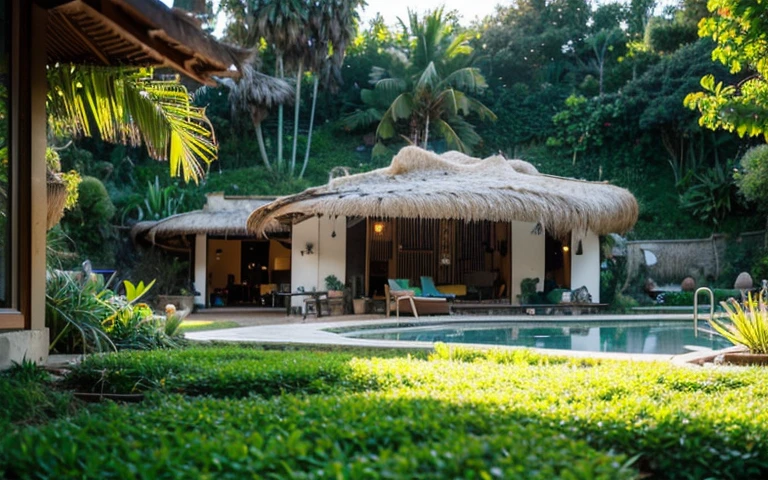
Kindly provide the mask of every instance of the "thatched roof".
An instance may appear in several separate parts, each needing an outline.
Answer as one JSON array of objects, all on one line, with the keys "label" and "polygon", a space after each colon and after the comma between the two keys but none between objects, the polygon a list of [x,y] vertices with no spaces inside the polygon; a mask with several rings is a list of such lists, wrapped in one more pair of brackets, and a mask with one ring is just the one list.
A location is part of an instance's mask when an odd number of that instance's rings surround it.
[{"label": "thatched roof", "polygon": [[600,235],[629,230],[637,221],[638,205],[633,195],[626,190],[606,183],[591,182],[540,174],[534,166],[521,160],[508,160],[498,155],[481,160],[456,152],[439,155],[414,147],[405,147],[394,157],[390,166],[369,172],[332,179],[327,185],[310,189],[298,194],[281,198],[254,211],[248,221],[249,231],[263,235],[266,227],[276,220],[286,222],[292,219],[315,215],[396,218],[411,218],[538,222],[552,235],[562,238],[570,232],[582,235],[588,230]]},{"label": "thatched roof", "polygon": [[238,76],[240,65],[251,55],[248,51],[223,44],[201,30],[193,18],[178,10],[172,10],[158,0],[42,0],[42,4],[50,9],[47,28],[47,52],[49,64],[58,62],[110,66],[168,66],[203,84],[214,85],[211,76]]},{"label": "thatched roof", "polygon": [[[220,193],[208,194],[206,204],[202,210],[195,211],[174,215],[158,221],[146,221],[137,223],[131,230],[132,238],[144,237],[153,243],[158,239],[185,235],[198,234],[237,236],[244,236],[251,235],[246,228],[247,219],[252,211],[273,201],[275,197],[226,197]],[[270,223],[265,229],[272,233],[288,230],[276,221]]]}]

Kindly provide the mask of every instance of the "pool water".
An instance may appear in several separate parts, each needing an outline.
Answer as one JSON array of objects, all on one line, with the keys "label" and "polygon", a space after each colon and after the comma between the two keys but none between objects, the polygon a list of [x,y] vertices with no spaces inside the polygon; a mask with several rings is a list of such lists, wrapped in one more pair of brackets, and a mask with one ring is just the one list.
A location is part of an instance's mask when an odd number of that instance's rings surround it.
[{"label": "pool water", "polygon": [[345,337],[368,339],[518,346],[548,349],[643,354],[681,354],[695,350],[710,349],[716,350],[732,346],[730,342],[711,331],[706,323],[699,325],[699,335],[695,336],[692,321],[683,322],[667,321],[645,321],[617,322],[601,321],[597,322],[557,322],[535,323],[522,322],[494,323],[462,323],[433,325],[387,326],[378,328],[341,332]]}]

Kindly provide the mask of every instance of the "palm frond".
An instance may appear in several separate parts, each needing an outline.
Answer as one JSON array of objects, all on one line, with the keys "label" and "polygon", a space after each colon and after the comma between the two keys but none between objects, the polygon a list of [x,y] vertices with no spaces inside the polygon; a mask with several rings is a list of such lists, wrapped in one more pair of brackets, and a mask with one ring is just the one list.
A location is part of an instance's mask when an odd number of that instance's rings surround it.
[{"label": "palm frond", "polygon": [[452,72],[442,81],[442,85],[450,86],[460,90],[478,91],[486,88],[487,84],[483,75],[477,68],[467,67]]},{"label": "palm frond", "polygon": [[440,82],[440,78],[436,68],[434,62],[430,62],[421,74],[417,82],[416,87],[418,89],[432,89],[436,87]]},{"label": "palm frond", "polygon": [[460,138],[466,149],[465,153],[470,154],[482,141],[481,136],[476,132],[475,127],[461,116],[455,115],[457,116],[449,116],[445,118],[445,121],[458,136]]},{"label": "palm frond", "polygon": [[389,110],[388,110],[382,118],[377,127],[376,134],[377,137],[383,139],[388,139],[393,137],[396,133],[395,121],[393,120]]},{"label": "palm frond", "polygon": [[470,57],[474,50],[470,44],[471,35],[468,31],[463,33],[457,34],[445,50],[444,56],[448,60],[463,56]]},{"label": "palm frond", "polygon": [[469,96],[462,92],[450,89],[454,94],[458,112],[465,116],[475,112],[481,120],[496,121],[497,117],[490,109],[481,102]]},{"label": "palm frond", "polygon": [[439,119],[433,122],[434,127],[447,142],[449,146],[463,153],[468,153],[469,150],[456,131],[445,121],[440,119]]},{"label": "palm frond", "polygon": [[413,113],[413,99],[411,93],[403,93],[396,98],[392,103],[390,107],[385,114],[385,117],[389,116],[395,121],[410,118]]},{"label": "palm frond", "polygon": [[198,181],[204,174],[204,167],[217,158],[217,146],[212,126],[206,117],[204,108],[194,106],[190,95],[186,88],[177,81],[153,81],[151,69],[125,69],[60,65],[48,69],[49,92],[47,106],[52,130],[57,133],[66,133],[76,136],[91,136],[93,126],[104,141],[137,145],[144,142],[152,159],[169,161],[171,176],[182,175],[185,181]]},{"label": "palm frond", "polygon": [[358,110],[344,117],[340,121],[340,125],[347,130],[355,130],[366,127],[381,121],[383,115],[380,110],[373,108],[369,108],[364,110]]},{"label": "palm frond", "polygon": [[376,82],[374,87],[376,92],[382,95],[384,102],[391,101],[404,91],[407,87],[405,80],[398,78],[385,78]]}]

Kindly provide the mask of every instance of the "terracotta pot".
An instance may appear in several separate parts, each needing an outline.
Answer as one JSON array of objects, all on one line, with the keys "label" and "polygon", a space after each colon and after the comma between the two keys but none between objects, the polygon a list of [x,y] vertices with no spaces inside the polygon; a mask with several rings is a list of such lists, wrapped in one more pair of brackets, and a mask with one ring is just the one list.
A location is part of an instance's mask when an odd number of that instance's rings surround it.
[{"label": "terracotta pot", "polygon": [[734,365],[747,366],[768,366],[768,354],[754,354],[747,352],[732,352],[732,353],[723,353],[723,362]]},{"label": "terracotta pot", "polygon": [[342,298],[344,294],[343,290],[329,290],[328,293],[328,298]]},{"label": "terracotta pot", "polygon": [[353,302],[353,308],[354,314],[358,315],[368,313],[366,312],[367,308],[367,299],[354,299]]}]

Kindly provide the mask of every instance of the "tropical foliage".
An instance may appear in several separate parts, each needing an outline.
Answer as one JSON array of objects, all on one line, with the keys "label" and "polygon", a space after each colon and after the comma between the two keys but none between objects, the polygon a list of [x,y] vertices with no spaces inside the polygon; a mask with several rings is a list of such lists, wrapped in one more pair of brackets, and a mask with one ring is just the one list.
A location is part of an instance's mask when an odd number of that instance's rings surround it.
[{"label": "tropical foliage", "polygon": [[768,104],[765,100],[768,87],[766,80],[768,65],[765,60],[768,50],[764,37],[768,22],[765,15],[768,7],[753,0],[712,0],[707,4],[711,15],[699,24],[699,36],[712,38],[717,44],[712,53],[712,58],[727,66],[732,74],[740,74],[737,82],[718,81],[713,75],[706,75],[700,80],[705,92],[692,93],[685,101],[690,108],[698,108],[701,114],[699,124],[714,129],[719,128],[738,133],[739,137],[763,135],[768,141]]},{"label": "tropical foliage", "polygon": [[125,281],[126,296],[121,296],[109,288],[100,275],[90,275],[86,272],[72,272],[50,269],[47,276],[46,295],[46,321],[51,333],[50,351],[62,353],[87,353],[113,351],[119,349],[147,349],[176,347],[180,345],[177,331],[181,320],[173,315],[164,317],[156,316],[148,305],[139,301],[154,284],[154,280],[145,286],[142,281],[137,285]]},{"label": "tropical foliage", "polygon": [[148,183],[146,192],[143,198],[139,195],[133,195],[128,204],[123,208],[122,219],[124,225],[127,218],[131,218],[136,221],[149,220],[158,220],[175,215],[181,211],[185,198],[185,192],[181,191],[174,185],[169,185],[162,188],[158,175],[153,182]]},{"label": "tropical foliage", "polygon": [[[343,125],[350,130],[362,128],[377,122],[376,135],[379,140],[390,140],[399,135],[412,144],[427,147],[430,139],[444,138],[450,148],[469,153],[482,141],[471,124],[464,118],[474,114],[481,120],[496,120],[495,114],[481,102],[469,95],[482,92],[487,86],[485,79],[478,68],[472,66],[475,59],[470,32],[457,32],[440,7],[420,19],[417,13],[409,10],[407,22],[399,20],[403,44],[392,52],[393,61],[388,69],[374,68],[371,73],[373,88],[361,90],[361,100],[366,107],[342,119]],[[379,152],[385,147],[378,143]]]},{"label": "tropical foliage", "polygon": [[768,354],[768,308],[765,303],[765,299],[761,294],[754,298],[750,293],[743,307],[738,300],[733,299],[721,303],[728,317],[727,321],[717,318],[710,319],[710,324],[720,334],[736,345],[741,345],[747,347],[751,353],[760,354]]},{"label": "tropical foliage", "polygon": [[[107,402],[58,419],[37,415],[44,425],[26,426],[27,412],[14,409],[6,415],[0,403],[0,422],[10,414],[10,427],[0,441],[0,476],[12,478],[32,476],[66,477],[137,476],[149,477],[215,474],[223,478],[241,477],[245,473],[262,477],[333,477],[590,479],[657,478],[763,478],[768,470],[768,436],[764,426],[768,416],[762,400],[768,393],[763,368],[721,369],[680,367],[667,362],[631,362],[555,357],[519,350],[477,350],[439,345],[427,359],[425,352],[296,350],[279,351],[240,346],[201,347],[161,352],[123,352],[89,357],[68,376],[67,385],[82,391],[127,393],[148,392],[141,405]],[[22,392],[22,386],[1,384],[5,392]]]},{"label": "tropical foliage", "polygon": [[[319,85],[321,81],[328,90],[335,91],[342,80],[341,69],[348,44],[354,37],[358,19],[357,8],[365,2],[361,0],[348,0],[329,2],[309,2],[305,0],[276,1],[272,0],[223,0],[220,8],[230,18],[226,31],[227,39],[242,46],[258,50],[260,54],[274,58],[274,79],[257,72],[248,72],[237,84],[227,82],[234,113],[249,112],[256,130],[260,153],[265,166],[272,172],[294,177],[297,165],[302,83],[306,71],[312,72],[313,80],[313,96],[304,159],[298,178],[303,177],[309,161]],[[290,101],[282,92],[285,88],[286,69],[294,71],[293,97],[294,110],[291,160],[285,164],[283,143],[284,135],[284,104]],[[278,109],[277,143],[274,163],[269,160],[262,132],[262,123],[272,105]]]},{"label": "tropical foliage", "polygon": [[181,175],[185,181],[198,182],[217,155],[215,138],[204,108],[194,106],[189,93],[176,77],[170,80],[157,80],[152,69],[103,68],[66,65],[48,67],[48,82],[49,90],[46,107],[51,131],[58,136],[90,136],[96,132],[104,141],[134,145],[144,144],[152,158],[169,162],[171,176]]}]

